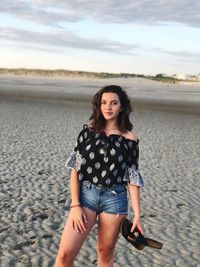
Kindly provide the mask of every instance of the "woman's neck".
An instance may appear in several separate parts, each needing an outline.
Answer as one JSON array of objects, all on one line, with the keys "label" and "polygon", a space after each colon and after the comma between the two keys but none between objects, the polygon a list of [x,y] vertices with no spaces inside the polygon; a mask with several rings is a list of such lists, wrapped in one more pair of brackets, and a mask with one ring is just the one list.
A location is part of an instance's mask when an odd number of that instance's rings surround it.
[{"label": "woman's neck", "polygon": [[118,130],[118,126],[116,122],[112,122],[114,123],[107,123],[104,128],[104,130]]}]

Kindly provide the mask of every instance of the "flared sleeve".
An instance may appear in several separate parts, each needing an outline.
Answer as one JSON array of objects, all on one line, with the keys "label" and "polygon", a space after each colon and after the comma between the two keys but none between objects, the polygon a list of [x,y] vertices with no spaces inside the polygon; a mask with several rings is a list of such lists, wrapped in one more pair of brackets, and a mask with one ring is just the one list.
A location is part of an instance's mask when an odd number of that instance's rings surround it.
[{"label": "flared sleeve", "polygon": [[85,125],[79,134],[77,139],[76,144],[73,151],[69,156],[65,164],[66,168],[73,169],[75,169],[77,172],[80,171],[82,162],[83,161],[82,154],[82,150],[85,138],[86,138],[86,128]]},{"label": "flared sleeve", "polygon": [[139,171],[139,141],[137,138],[137,141],[129,141],[128,144],[128,148],[127,163],[127,167],[125,176],[123,180],[128,182],[132,185],[135,185],[139,187],[144,187],[144,182],[142,177]]}]

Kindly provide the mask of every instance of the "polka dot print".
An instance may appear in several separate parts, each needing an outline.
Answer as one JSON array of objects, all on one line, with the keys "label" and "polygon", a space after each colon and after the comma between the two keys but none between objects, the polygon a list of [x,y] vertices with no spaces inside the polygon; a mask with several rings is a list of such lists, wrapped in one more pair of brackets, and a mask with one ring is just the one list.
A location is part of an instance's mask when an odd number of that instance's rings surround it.
[{"label": "polka dot print", "polygon": [[[114,184],[120,184],[125,183],[129,180],[128,173],[132,177],[137,174],[137,181],[141,176],[137,173],[138,168],[139,148],[138,141],[131,140],[119,135],[115,134],[107,136],[103,133],[95,133],[93,130],[86,126],[84,126],[77,139],[77,144],[75,148],[73,154],[74,158],[77,152],[79,155],[79,167],[77,170],[79,174],[79,180],[82,181],[86,180],[94,184],[99,185],[110,187]],[[76,165],[76,158],[69,160],[70,164]],[[135,171],[130,171],[132,169]]]}]

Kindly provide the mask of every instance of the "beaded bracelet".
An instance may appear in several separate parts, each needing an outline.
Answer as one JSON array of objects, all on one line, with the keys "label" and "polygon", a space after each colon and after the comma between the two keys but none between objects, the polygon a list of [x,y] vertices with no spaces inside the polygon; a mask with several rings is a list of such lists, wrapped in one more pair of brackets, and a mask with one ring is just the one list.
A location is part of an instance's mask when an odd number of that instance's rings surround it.
[{"label": "beaded bracelet", "polygon": [[73,208],[81,206],[80,203],[78,204],[69,206],[71,207],[69,208]]}]

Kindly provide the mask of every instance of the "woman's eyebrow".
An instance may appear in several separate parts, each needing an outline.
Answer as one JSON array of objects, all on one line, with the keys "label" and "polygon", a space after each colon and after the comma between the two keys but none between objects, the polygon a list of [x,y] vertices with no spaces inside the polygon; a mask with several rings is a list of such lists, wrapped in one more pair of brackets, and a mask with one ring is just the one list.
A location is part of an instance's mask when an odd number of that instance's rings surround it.
[{"label": "woman's eyebrow", "polygon": [[112,100],[103,100],[100,102],[104,102],[108,101],[113,102],[114,101],[119,102],[119,100],[114,99]]}]

